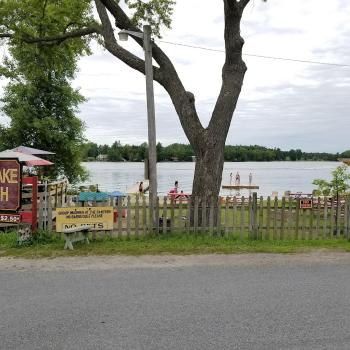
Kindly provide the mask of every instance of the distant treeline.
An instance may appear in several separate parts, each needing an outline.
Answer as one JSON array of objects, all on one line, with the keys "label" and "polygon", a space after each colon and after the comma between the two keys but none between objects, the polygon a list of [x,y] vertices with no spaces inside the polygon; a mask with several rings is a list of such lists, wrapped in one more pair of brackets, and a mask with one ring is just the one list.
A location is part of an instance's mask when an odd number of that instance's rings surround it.
[{"label": "distant treeline", "polygon": [[[239,162],[252,161],[298,161],[302,160],[323,161],[335,161],[341,157],[346,157],[350,156],[350,150],[341,154],[321,153],[311,153],[303,152],[299,149],[294,150],[284,151],[278,148],[268,148],[255,145],[253,146],[225,146],[225,161],[235,161]],[[84,160],[87,161],[101,160],[118,162],[123,161],[143,161],[147,156],[147,144],[135,145],[122,145],[118,140],[112,145],[100,145],[91,142],[84,144]],[[157,147],[157,157],[159,162],[164,161],[191,161],[194,155],[191,145],[177,143],[165,146],[158,142]]]}]

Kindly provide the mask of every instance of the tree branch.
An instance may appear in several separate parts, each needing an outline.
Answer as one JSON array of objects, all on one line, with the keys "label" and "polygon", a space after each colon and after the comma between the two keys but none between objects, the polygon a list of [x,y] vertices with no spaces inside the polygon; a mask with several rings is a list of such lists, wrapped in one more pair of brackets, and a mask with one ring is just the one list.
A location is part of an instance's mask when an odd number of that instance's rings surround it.
[{"label": "tree branch", "polygon": [[[176,110],[185,133],[193,147],[198,144],[198,139],[205,130],[202,126],[196,111],[194,95],[191,93],[186,91],[172,63],[165,53],[152,41],[152,56],[159,65],[159,73],[161,76],[159,80],[157,80],[165,89],[171,98]],[[121,8],[116,0],[95,0],[96,4],[99,2],[104,5],[106,9],[110,12],[115,19],[116,25],[119,29],[122,29],[141,32],[138,27],[133,24],[129,18]],[[143,39],[132,37],[142,48],[143,46]],[[155,74],[155,79],[157,79]]]},{"label": "tree branch", "polygon": [[230,0],[224,0],[224,7],[225,27],[224,31],[226,58],[222,71],[222,83],[221,90],[216,103],[208,129],[213,134],[217,130],[221,130],[226,134],[224,140],[225,142],[232,118],[241,90],[245,73],[247,68],[242,58],[242,50],[244,43],[244,41],[240,34],[240,24],[244,7],[250,0],[242,0],[238,2]]},{"label": "tree branch", "polygon": [[243,11],[246,6],[247,6],[250,1],[251,0],[240,0],[238,3],[239,6],[242,10]]},{"label": "tree branch", "polygon": [[[37,37],[21,36],[20,39],[24,42],[29,44],[40,43],[50,45],[60,44],[66,40],[80,37],[93,34],[100,33],[101,29],[96,25],[92,25],[92,26],[71,31],[72,32],[67,32],[53,36],[39,38]],[[12,39],[16,37],[14,33],[0,33],[0,38],[8,38]]]},{"label": "tree branch", "polygon": [[[99,0],[95,0],[96,8],[102,24],[102,28],[101,33],[104,39],[104,44],[106,49],[112,54],[129,66],[134,69],[145,75],[145,65],[144,61],[135,55],[131,53],[118,44],[115,38],[113,28],[108,17],[108,14],[105,7],[101,3]],[[154,76],[155,80],[161,83],[162,77],[159,68],[153,66]]]},{"label": "tree branch", "polygon": [[0,38],[12,38],[13,36],[13,34],[9,33],[0,33]]}]

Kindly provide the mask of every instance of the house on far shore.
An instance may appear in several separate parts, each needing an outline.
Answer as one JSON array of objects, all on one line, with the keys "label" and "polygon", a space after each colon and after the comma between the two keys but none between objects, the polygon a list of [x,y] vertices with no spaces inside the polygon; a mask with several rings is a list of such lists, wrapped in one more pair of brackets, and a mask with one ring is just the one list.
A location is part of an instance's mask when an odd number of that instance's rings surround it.
[{"label": "house on far shore", "polygon": [[108,161],[108,155],[106,154],[99,154],[96,158],[97,161]]}]

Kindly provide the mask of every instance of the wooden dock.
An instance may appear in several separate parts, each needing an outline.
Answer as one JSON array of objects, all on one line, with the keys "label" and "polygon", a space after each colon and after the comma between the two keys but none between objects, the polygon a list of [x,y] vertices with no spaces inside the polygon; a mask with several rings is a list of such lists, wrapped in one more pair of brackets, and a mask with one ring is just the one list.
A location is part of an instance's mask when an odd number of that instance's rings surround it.
[{"label": "wooden dock", "polygon": [[222,185],[222,189],[229,189],[234,190],[249,189],[247,190],[259,189],[259,186],[257,185],[246,185],[242,184],[244,185]]},{"label": "wooden dock", "polygon": [[[132,185],[130,188],[129,187],[126,191],[127,194],[139,194],[139,187],[140,181],[139,181],[135,183],[137,184]],[[148,191],[149,189],[149,180],[143,180],[143,188],[144,192]]]}]

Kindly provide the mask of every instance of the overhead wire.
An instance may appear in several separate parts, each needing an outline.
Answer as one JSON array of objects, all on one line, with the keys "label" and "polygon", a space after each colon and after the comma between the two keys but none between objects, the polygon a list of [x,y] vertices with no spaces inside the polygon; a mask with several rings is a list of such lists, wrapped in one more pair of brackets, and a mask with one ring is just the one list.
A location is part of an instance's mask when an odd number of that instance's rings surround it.
[{"label": "overhead wire", "polygon": [[[249,53],[243,53],[242,55],[244,56],[260,58],[265,59],[270,59],[277,60],[294,62],[301,63],[313,64],[331,66],[345,68],[350,68],[350,64],[345,64],[328,62],[308,60],[304,59],[297,59],[285,57],[272,56],[268,55],[253,54]],[[225,51],[220,49],[208,48],[209,47],[198,46],[187,44],[162,40],[157,40],[155,41],[159,42],[172,45],[185,47],[189,48],[202,50],[216,52],[225,53]]]}]

